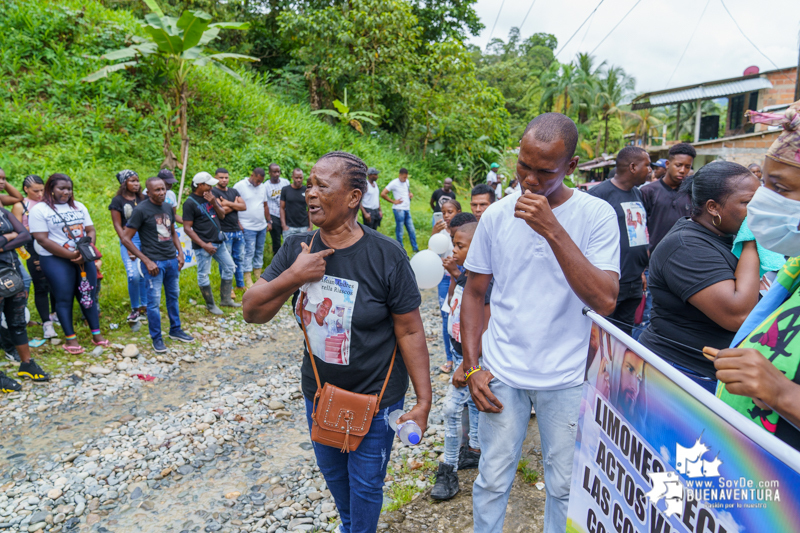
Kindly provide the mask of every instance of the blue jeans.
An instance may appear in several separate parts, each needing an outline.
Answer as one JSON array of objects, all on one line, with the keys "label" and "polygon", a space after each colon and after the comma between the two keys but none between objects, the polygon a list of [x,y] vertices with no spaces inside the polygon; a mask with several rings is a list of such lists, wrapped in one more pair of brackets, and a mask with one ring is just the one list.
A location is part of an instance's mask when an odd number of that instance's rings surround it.
[{"label": "blue jeans", "polygon": [[662,359],[685,375],[688,378],[712,394],[716,394],[717,385],[717,381],[716,379],[704,376],[692,370],[665,359]]},{"label": "blue jeans", "polygon": [[[633,338],[638,341],[640,336],[645,330],[649,324],[652,306],[652,295],[648,287],[646,291],[645,307],[643,313],[643,318],[641,324],[633,328],[632,337]],[[645,269],[645,275],[649,288],[649,269]]]},{"label": "blue jeans", "polygon": [[410,211],[406,210],[393,210],[396,226],[395,231],[396,235],[396,239],[403,247],[403,225],[407,229],[412,249],[414,252],[418,252],[415,230],[411,216]]},{"label": "blue jeans", "polygon": [[579,409],[582,391],[582,385],[565,389],[545,391],[514,389],[495,378],[490,383],[490,389],[504,407],[500,413],[480,413],[478,434],[482,452],[479,467],[479,474],[473,486],[473,505],[474,533],[502,533],[505,515],[511,488],[521,455],[522,448],[531,414],[531,406],[535,408],[541,438],[546,492],[546,500],[544,516],[544,533],[562,533],[566,530],[567,514]]},{"label": "blue jeans", "polygon": [[[343,453],[337,448],[312,442],[318,466],[323,475],[328,488],[333,496],[341,519],[344,533],[375,533],[383,504],[383,485],[395,435],[388,422],[388,414],[403,407],[403,399],[393,405],[379,411],[373,420],[369,430],[357,450],[349,453]],[[313,404],[310,399],[305,398],[307,421],[311,432]]]},{"label": "blue jeans", "polygon": [[292,235],[305,233],[309,231],[307,226],[302,227],[288,227],[283,233],[284,242],[287,237]]},{"label": "blue jeans", "polygon": [[210,278],[211,262],[212,258],[219,264],[220,270],[220,276],[222,280],[232,280],[235,272],[235,265],[227,248],[223,242],[218,244],[214,244],[216,251],[213,255],[208,253],[203,248],[194,250],[197,258],[197,280],[200,287],[210,286]]},{"label": "blue jeans", "polygon": [[[454,466],[457,471],[462,433],[462,412],[465,405],[469,407],[469,448],[480,449],[480,444],[478,439],[479,413],[471,397],[469,387],[457,388],[450,383],[444,405],[445,443],[444,463]],[[453,356],[454,367],[460,366],[464,358],[454,351]]]},{"label": "blue jeans", "polygon": [[147,316],[150,335],[153,341],[161,340],[162,336],[160,308],[162,284],[166,297],[166,306],[170,324],[170,334],[181,330],[179,311],[179,278],[180,272],[177,258],[166,261],[155,261],[160,271],[154,276],[150,275],[148,271],[144,270],[144,277],[146,281],[148,291],[147,300]]},{"label": "blue jeans", "polygon": [[[442,323],[443,323],[442,331],[444,342],[445,353],[447,361],[454,361],[454,352],[452,349],[449,335],[447,329],[447,323],[449,314],[441,310]],[[451,278],[446,272],[438,286],[439,308],[441,308],[448,293]]]},{"label": "blue jeans", "polygon": [[262,269],[264,260],[264,249],[267,231],[266,228],[257,231],[245,229],[243,231],[245,246],[243,266],[243,271],[247,273],[251,272],[255,269]]},{"label": "blue jeans", "polygon": [[[131,307],[134,310],[147,305],[148,290],[145,279],[139,269],[139,260],[135,258],[131,260],[128,250],[124,245],[120,244],[121,256],[127,275],[128,292],[130,297]],[[137,249],[141,249],[141,244],[138,232],[133,236],[132,241]]]},{"label": "blue jeans", "polygon": [[[235,272],[234,276],[236,281],[236,286],[240,288],[244,287],[243,263],[243,259],[245,247],[245,239],[242,231],[235,232],[225,232],[227,239],[224,243],[235,265]],[[222,272],[221,265],[220,267],[220,273]]]}]

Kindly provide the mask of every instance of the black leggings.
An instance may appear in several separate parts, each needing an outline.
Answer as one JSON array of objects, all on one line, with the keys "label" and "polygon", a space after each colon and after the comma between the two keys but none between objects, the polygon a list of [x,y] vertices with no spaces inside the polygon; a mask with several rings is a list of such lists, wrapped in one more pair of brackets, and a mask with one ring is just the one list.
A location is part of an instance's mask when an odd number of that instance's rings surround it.
[{"label": "black leggings", "polygon": [[0,310],[5,316],[7,328],[0,327],[0,346],[7,352],[13,346],[28,345],[27,326],[27,322],[25,319],[25,310],[27,306],[27,292],[23,290],[18,293],[7,298],[0,298]]},{"label": "black leggings", "polygon": [[26,262],[29,273],[32,279],[34,290],[34,298],[35,306],[40,316],[43,323],[50,320],[50,314],[55,311],[55,297],[44,274],[39,263],[39,257],[32,245],[26,248],[31,256]]}]

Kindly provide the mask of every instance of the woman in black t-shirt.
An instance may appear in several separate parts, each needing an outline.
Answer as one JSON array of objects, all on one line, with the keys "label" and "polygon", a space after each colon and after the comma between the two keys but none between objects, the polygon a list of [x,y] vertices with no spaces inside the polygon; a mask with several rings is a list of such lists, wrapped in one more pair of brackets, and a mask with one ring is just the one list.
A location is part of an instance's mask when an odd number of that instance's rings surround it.
[{"label": "woman in black t-shirt", "polygon": [[747,205],[760,185],[758,179],[743,166],[730,162],[718,161],[704,166],[691,178],[686,178],[680,189],[690,194],[692,201],[691,218],[680,219],[655,249],[651,258],[649,287],[654,299],[650,325],[639,339],[641,343],[712,393],[716,388],[715,366],[702,355],[702,347],[726,348],[733,339],[735,333],[758,301],[760,279],[759,274],[760,263],[755,241],[745,242],[739,259],[731,251],[734,236],[738,233],[747,214]]},{"label": "woman in black t-shirt", "polygon": [[[375,532],[383,501],[382,490],[394,434],[386,419],[389,413],[402,407],[410,375],[417,397],[417,404],[398,421],[413,420],[425,432],[432,396],[429,369],[429,356],[419,309],[421,298],[406,252],[394,241],[358,223],[357,215],[363,194],[366,190],[367,168],[363,161],[349,153],[333,152],[322,157],[310,172],[310,186],[306,194],[311,221],[320,231],[289,236],[262,277],[245,295],[243,301],[244,318],[249,322],[265,323],[272,319],[291,296],[296,317],[305,327],[321,381],[360,394],[379,394],[386,378],[396,344],[397,354],[379,409],[364,439],[355,451],[343,454],[339,448],[313,443],[317,462],[335,499],[346,532]],[[302,367],[302,384],[310,430],[314,396],[317,389],[307,345]],[[301,289],[308,294],[301,300],[297,296]]]},{"label": "woman in black t-shirt", "polygon": [[[147,297],[147,291],[146,282],[139,268],[137,260],[121,243],[124,229],[135,207],[145,198],[141,191],[141,186],[138,174],[131,170],[123,170],[115,175],[120,184],[119,188],[109,207],[114,228],[120,239],[120,253],[128,278],[128,289],[132,311],[127,318],[128,323],[132,325],[146,319]],[[137,249],[141,249],[141,241],[138,233],[131,239]]]}]

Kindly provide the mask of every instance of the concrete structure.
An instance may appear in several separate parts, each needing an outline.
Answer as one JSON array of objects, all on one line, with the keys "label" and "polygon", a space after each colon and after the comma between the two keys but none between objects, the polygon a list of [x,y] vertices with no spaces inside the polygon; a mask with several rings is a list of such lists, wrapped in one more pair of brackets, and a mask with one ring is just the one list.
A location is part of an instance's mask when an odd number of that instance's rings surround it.
[{"label": "concrete structure", "polygon": [[[797,66],[760,73],[751,67],[746,75],[736,78],[706,82],[694,85],[643,94],[633,99],[632,110],[696,101],[700,111],[702,100],[728,97],[728,106],[723,137],[700,140],[701,112],[696,113],[693,144],[698,154],[694,167],[696,169],[711,161],[718,159],[733,161],[746,166],[754,162],[761,164],[769,147],[780,133],[779,128],[747,124],[744,119],[745,110],[757,110],[780,113],[794,101],[797,76]],[[677,144],[677,139],[658,146],[645,146],[653,160],[666,157],[670,146]]]}]

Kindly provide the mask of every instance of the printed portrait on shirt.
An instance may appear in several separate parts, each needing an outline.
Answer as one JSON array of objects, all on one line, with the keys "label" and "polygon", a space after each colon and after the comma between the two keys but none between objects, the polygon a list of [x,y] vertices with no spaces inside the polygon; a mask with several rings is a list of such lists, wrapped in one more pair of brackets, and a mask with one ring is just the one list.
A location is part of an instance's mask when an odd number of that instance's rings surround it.
[{"label": "printed portrait on shirt", "polygon": [[649,244],[649,235],[646,223],[646,213],[642,202],[622,202],[620,205],[625,215],[626,225],[630,247],[640,246]]},{"label": "printed portrait on shirt", "polygon": [[158,237],[158,242],[170,241],[172,237],[171,230],[172,222],[170,218],[167,214],[158,214],[153,218],[155,219]]},{"label": "printed portrait on shirt", "polygon": [[295,309],[296,319],[305,326],[311,351],[315,357],[331,364],[350,365],[350,350],[352,319],[358,287],[358,282],[325,275],[315,288],[308,290],[317,298],[322,297],[320,301],[313,304],[307,293],[298,299]]}]

